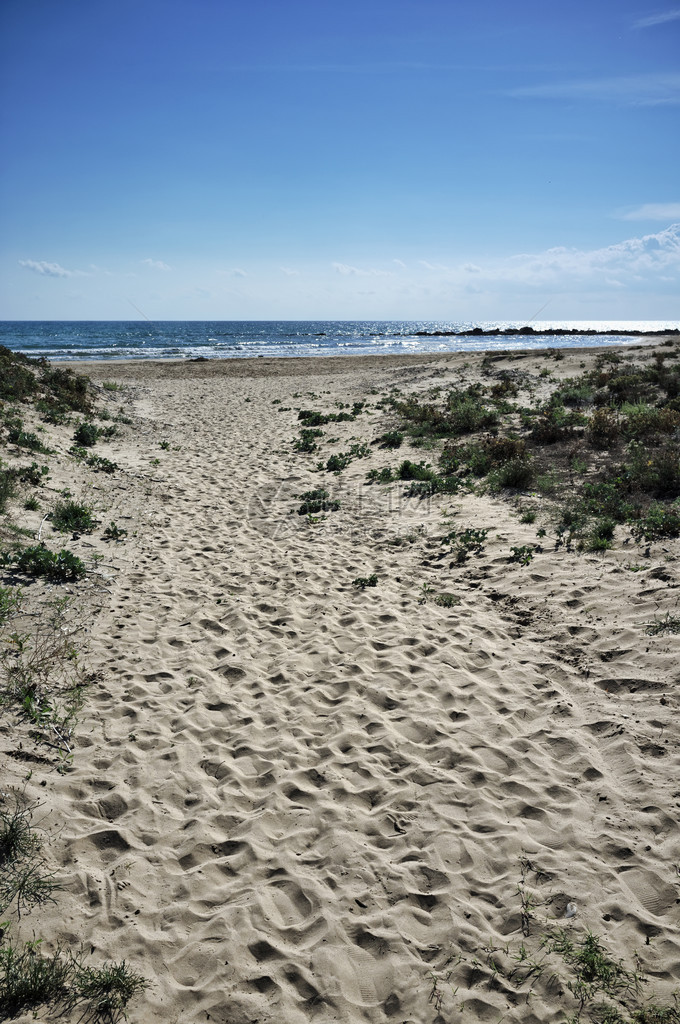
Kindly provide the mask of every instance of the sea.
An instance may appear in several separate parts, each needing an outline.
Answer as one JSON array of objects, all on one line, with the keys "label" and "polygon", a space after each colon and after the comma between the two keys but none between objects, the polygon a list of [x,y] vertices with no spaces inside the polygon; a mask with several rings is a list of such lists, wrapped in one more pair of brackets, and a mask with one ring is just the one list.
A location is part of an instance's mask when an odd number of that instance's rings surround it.
[{"label": "sea", "polygon": [[[412,354],[434,352],[594,346],[634,343],[638,339],[627,332],[649,333],[680,330],[680,321],[536,321],[528,325],[520,321],[312,321],[0,321],[0,344],[27,355],[61,361],[143,359],[221,359],[225,358]],[[477,335],[464,332],[476,331],[513,331],[530,326],[533,333]],[[566,330],[574,332],[566,336],[552,333]]]}]

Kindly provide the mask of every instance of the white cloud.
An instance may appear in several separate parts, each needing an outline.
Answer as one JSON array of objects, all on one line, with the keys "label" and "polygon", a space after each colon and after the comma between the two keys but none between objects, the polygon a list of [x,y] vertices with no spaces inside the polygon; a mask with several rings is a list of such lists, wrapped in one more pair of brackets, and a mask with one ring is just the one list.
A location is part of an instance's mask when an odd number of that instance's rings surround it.
[{"label": "white cloud", "polygon": [[300,272],[294,269],[286,267],[280,267],[281,272],[287,276],[299,276]]},{"label": "white cloud", "polygon": [[393,276],[391,272],[379,270],[374,268],[363,269],[337,262],[333,262],[331,267],[338,273],[344,276],[348,276],[375,277],[375,276],[384,277]]},{"label": "white cloud", "polygon": [[680,104],[680,73],[650,73],[623,77],[545,83],[513,89],[507,94],[515,98],[525,98],[611,102],[637,106],[648,106]]},{"label": "white cloud", "polygon": [[406,265],[402,260],[394,258],[392,262],[402,269],[406,269]]},{"label": "white cloud", "polygon": [[243,278],[247,277],[247,273],[243,269],[239,268],[235,268],[230,271],[231,276],[236,277]]},{"label": "white cloud", "polygon": [[170,271],[172,268],[168,265],[162,261],[158,260],[154,260],[150,258],[147,258],[140,261],[142,264],[154,269],[165,271]]},{"label": "white cloud", "polygon": [[74,272],[66,269],[56,263],[44,261],[36,261],[30,260],[19,260],[19,265],[31,270],[36,273],[43,275],[54,277],[70,277],[74,276]]},{"label": "white cloud", "polygon": [[537,254],[520,254],[481,270],[484,278],[491,281],[520,283],[532,287],[563,289],[578,286],[584,289],[591,289],[606,284],[640,285],[646,282],[656,284],[663,273],[680,274],[680,222],[660,232],[626,240],[600,249],[590,250],[556,247]]},{"label": "white cloud", "polygon": [[446,272],[450,272],[451,268],[445,266],[440,264],[433,264],[428,261],[424,260],[419,260],[418,263],[422,266],[431,271]]},{"label": "white cloud", "polygon": [[623,212],[616,215],[618,219],[629,221],[655,220],[660,221],[669,221],[680,220],[680,202],[674,203],[648,203],[629,211]]},{"label": "white cloud", "polygon": [[482,273],[482,268],[474,264],[470,263],[463,264],[463,270],[469,273]]},{"label": "white cloud", "polygon": [[637,29],[652,27],[680,19],[680,9],[671,9],[671,10],[641,19],[634,23],[633,27]]}]

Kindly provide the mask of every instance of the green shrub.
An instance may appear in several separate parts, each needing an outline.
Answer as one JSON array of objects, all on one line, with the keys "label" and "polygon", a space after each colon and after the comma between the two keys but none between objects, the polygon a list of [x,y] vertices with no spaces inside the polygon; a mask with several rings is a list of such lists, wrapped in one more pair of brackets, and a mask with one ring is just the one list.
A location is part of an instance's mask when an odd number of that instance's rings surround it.
[{"label": "green shrub", "polygon": [[585,550],[593,552],[606,550],[612,547],[613,538],[616,525],[616,521],[610,518],[603,518],[597,522],[589,533],[585,541]]},{"label": "green shrub", "polygon": [[88,378],[69,369],[48,367],[43,370],[41,383],[59,405],[68,409],[85,414],[91,413],[93,408],[89,388],[90,382]]},{"label": "green shrub", "polygon": [[636,406],[622,407],[622,412],[626,417],[622,426],[622,431],[628,438],[645,438],[655,434],[672,434],[680,425],[680,412],[670,408],[656,408],[642,403]]},{"label": "green shrub", "polygon": [[680,504],[677,503],[671,506],[667,506],[654,502],[648,509],[646,515],[631,524],[631,531],[636,540],[652,541],[665,537],[680,537]]},{"label": "green shrub", "polygon": [[35,433],[29,432],[24,430],[20,420],[17,426],[10,426],[8,432],[8,441],[31,451],[46,453],[50,451]]},{"label": "green shrub", "polygon": [[39,367],[39,362],[21,354],[13,352],[4,346],[0,346],[0,399],[12,401],[24,401],[35,394],[38,389],[37,379],[33,367]]},{"label": "green shrub", "polygon": [[611,448],[618,440],[620,436],[620,427],[617,415],[610,408],[602,408],[596,410],[589,422],[587,430],[587,434],[594,447],[601,449]]},{"label": "green shrub", "polygon": [[633,442],[630,447],[630,461],[624,468],[624,476],[631,490],[638,490],[658,498],[674,498],[680,496],[680,449],[672,442],[668,442],[652,452],[640,444]]},{"label": "green shrub", "polygon": [[457,493],[463,485],[462,481],[458,478],[454,476],[450,476],[442,477],[435,474],[431,478],[422,480],[413,480],[411,485],[405,493],[407,497],[411,497],[416,496],[422,498],[428,497],[438,493],[449,494]]},{"label": "green shrub", "polygon": [[321,462],[320,468],[325,468],[326,471],[331,472],[340,472],[349,466],[352,460],[350,455],[347,453],[338,453],[330,456],[325,465]]},{"label": "green shrub", "polygon": [[329,417],[319,412],[310,410],[301,410],[298,415],[298,420],[304,423],[305,427],[316,427],[324,425],[329,422]]},{"label": "green shrub", "polygon": [[390,467],[384,467],[382,470],[372,469],[367,473],[367,480],[372,483],[375,482],[381,484],[391,483],[395,478]]},{"label": "green shrub", "polygon": [[500,399],[517,396],[519,390],[517,385],[510,377],[502,377],[502,379],[496,384],[491,387],[491,395],[493,399]]},{"label": "green shrub", "polygon": [[498,423],[499,417],[497,411],[486,407],[481,403],[478,397],[466,392],[453,391],[448,395],[449,420],[451,428],[450,432],[458,435],[474,432],[494,426]]},{"label": "green shrub", "polygon": [[400,432],[395,430],[384,433],[379,438],[379,444],[381,448],[390,449],[398,449],[402,444],[405,436]]},{"label": "green shrub", "polygon": [[534,443],[541,445],[549,445],[565,439],[572,435],[576,426],[583,425],[587,420],[579,413],[566,411],[563,405],[550,403],[543,408],[538,416],[534,418],[530,433],[531,438]]},{"label": "green shrub", "polygon": [[312,453],[317,450],[316,438],[323,436],[323,431],[319,429],[313,429],[302,429],[300,432],[300,437],[293,442],[293,450],[304,453]]},{"label": "green shrub", "polygon": [[421,403],[415,395],[403,401],[393,401],[393,408],[403,417],[415,425],[411,432],[418,435],[458,436],[494,426],[498,421],[498,414],[496,410],[485,407],[481,401],[479,389],[471,388],[466,391],[452,390],[448,395],[445,407],[441,409],[431,403]]},{"label": "green shrub", "polygon": [[298,496],[303,501],[297,511],[299,515],[308,515],[328,511],[334,511],[340,508],[340,501],[335,499],[330,499],[327,491],[323,488],[316,488],[316,489],[305,492]]},{"label": "green shrub", "polygon": [[676,634],[680,634],[680,617],[672,615],[668,611],[664,617],[656,617],[651,622],[647,624],[646,631],[647,635],[661,635],[667,633]]},{"label": "green shrub", "polygon": [[92,508],[71,500],[57,502],[51,515],[51,520],[54,527],[61,532],[67,532],[80,531],[84,532],[92,530],[95,524],[92,514]]},{"label": "green shrub", "polygon": [[83,966],[80,960],[75,969],[75,990],[79,998],[89,1003],[90,1019],[104,1022],[113,1022],[128,1018],[125,1010],[131,998],[138,992],[146,987],[146,980],[129,968],[124,960],[119,963],[107,963],[102,967]]},{"label": "green shrub", "polygon": [[100,430],[94,423],[84,421],[79,423],[74,433],[73,439],[75,444],[80,447],[93,447],[96,443],[100,435]]},{"label": "green shrub", "polygon": [[531,486],[536,477],[534,461],[529,457],[525,456],[512,459],[499,466],[488,477],[489,484],[492,490],[509,489],[523,490]]},{"label": "green shrub", "polygon": [[606,387],[612,403],[619,406],[625,403],[635,403],[648,398],[651,392],[650,385],[642,373],[630,373],[610,377],[606,383]]},{"label": "green shrub", "polygon": [[[105,457],[92,454],[89,454],[87,448],[73,446],[70,451],[72,455],[76,458],[84,461],[92,469],[110,474],[114,473],[119,467],[119,465]],[[159,459],[156,462],[151,464],[158,464]]]},{"label": "green shrub", "polygon": [[86,459],[86,463],[88,466],[96,471],[111,474],[115,472],[119,467],[115,462],[101,456],[91,455]]},{"label": "green shrub", "polygon": [[44,398],[35,402],[35,408],[44,422],[54,425],[62,425],[70,422],[70,418],[62,405],[49,398]]},{"label": "green shrub", "polygon": [[401,480],[412,480],[423,481],[432,480],[436,477],[436,473],[423,461],[419,463],[415,463],[410,460],[404,460],[397,469],[396,474],[397,478]]},{"label": "green shrub", "polygon": [[0,565],[11,567],[20,572],[36,576],[43,576],[58,582],[80,578],[85,574],[86,570],[84,563],[76,556],[64,549],[58,552],[52,552],[42,543],[16,552],[4,552],[0,557]]},{"label": "green shrub", "polygon": [[582,407],[592,402],[594,395],[594,391],[593,386],[587,383],[567,382],[559,388],[559,398],[562,405],[570,407]]},{"label": "green shrub", "polygon": [[586,514],[598,517],[604,516],[612,519],[616,522],[624,522],[633,515],[633,507],[629,500],[623,495],[618,479],[583,484],[582,494],[582,507]]}]

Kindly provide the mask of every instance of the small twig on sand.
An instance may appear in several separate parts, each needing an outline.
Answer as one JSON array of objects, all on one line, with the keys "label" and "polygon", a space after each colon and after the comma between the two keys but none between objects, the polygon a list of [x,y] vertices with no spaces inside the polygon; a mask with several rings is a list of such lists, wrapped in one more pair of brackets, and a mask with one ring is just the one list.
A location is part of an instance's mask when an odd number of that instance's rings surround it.
[{"label": "small twig on sand", "polygon": [[37,536],[38,543],[39,542],[41,541],[41,535],[43,526],[50,514],[49,511],[43,518],[41,522]]}]

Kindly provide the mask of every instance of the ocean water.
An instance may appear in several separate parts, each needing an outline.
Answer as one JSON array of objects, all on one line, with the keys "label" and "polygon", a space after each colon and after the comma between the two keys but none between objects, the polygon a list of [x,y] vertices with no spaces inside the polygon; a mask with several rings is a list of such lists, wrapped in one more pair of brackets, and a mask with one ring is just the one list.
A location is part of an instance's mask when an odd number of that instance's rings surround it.
[{"label": "ocean water", "polygon": [[[518,321],[480,322],[428,321],[93,321],[0,321],[0,344],[27,355],[65,361],[139,358],[148,359],[235,358],[266,356],[317,356],[363,354],[399,354],[452,351],[588,346],[608,344],[634,343],[636,339],[621,333],[627,331],[651,332],[680,329],[680,321],[537,321],[530,324],[535,334],[520,336],[452,337],[446,332],[520,328],[526,325]],[[568,336],[554,336],[550,331],[573,329],[580,333]],[[587,331],[601,332],[595,337]]]}]

